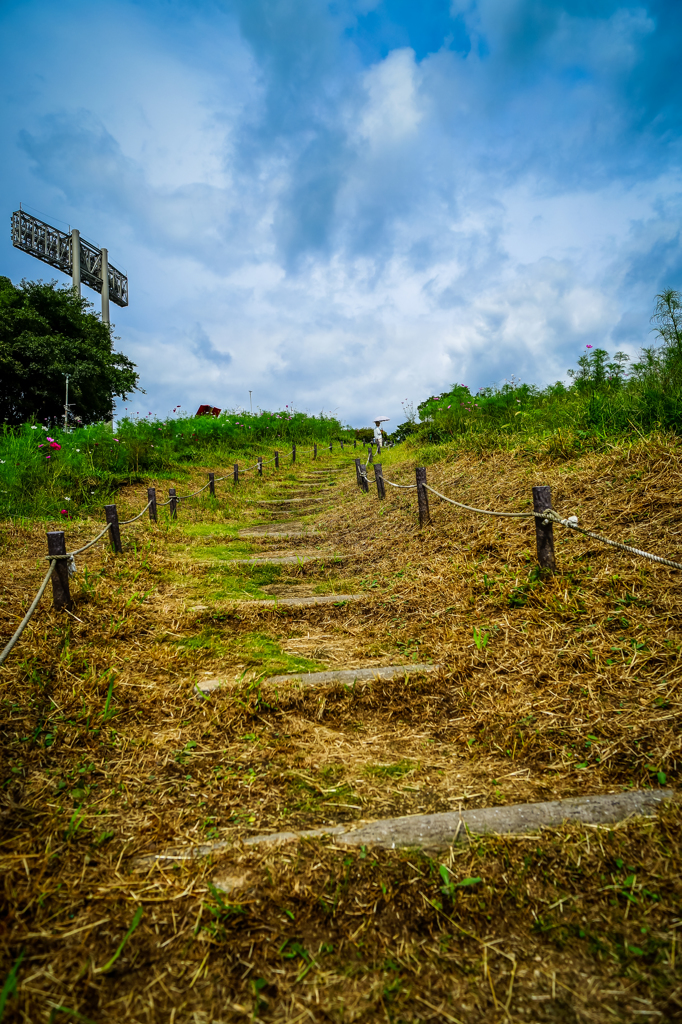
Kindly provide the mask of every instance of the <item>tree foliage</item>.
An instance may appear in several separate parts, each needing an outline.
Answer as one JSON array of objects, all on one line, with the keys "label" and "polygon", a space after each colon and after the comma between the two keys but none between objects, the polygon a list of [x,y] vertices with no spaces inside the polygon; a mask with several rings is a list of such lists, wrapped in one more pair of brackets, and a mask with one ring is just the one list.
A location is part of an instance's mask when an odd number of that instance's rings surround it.
[{"label": "tree foliage", "polygon": [[137,388],[139,377],[131,360],[122,353],[114,352],[110,327],[91,311],[91,303],[75,295],[71,288],[58,288],[55,282],[48,283],[23,281],[17,287],[6,277],[0,277],[0,419],[10,424],[25,422],[33,418],[48,422],[62,421],[64,412],[65,374],[69,374],[69,402],[73,418],[83,423],[91,423],[110,417],[114,397],[127,398]]},{"label": "tree foliage", "polygon": [[678,356],[682,355],[682,295],[679,291],[672,289],[666,289],[656,296],[656,304],[651,321],[653,328],[663,341],[666,348],[675,352]]}]

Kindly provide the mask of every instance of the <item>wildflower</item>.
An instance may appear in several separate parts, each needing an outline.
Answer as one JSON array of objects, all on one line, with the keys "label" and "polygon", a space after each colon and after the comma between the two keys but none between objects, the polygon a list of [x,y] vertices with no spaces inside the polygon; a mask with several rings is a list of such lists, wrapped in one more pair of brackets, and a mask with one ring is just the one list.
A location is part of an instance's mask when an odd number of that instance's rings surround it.
[{"label": "wildflower", "polygon": [[448,405],[447,409],[450,409],[451,407],[451,405]]},{"label": "wildflower", "polygon": [[591,349],[593,346],[588,344],[587,346],[586,344],[586,347],[587,349]]},{"label": "wildflower", "polygon": [[68,511],[66,509],[62,509],[61,512],[62,515],[68,515]]},{"label": "wildflower", "polygon": [[70,497],[66,497],[65,496],[64,501],[71,501],[71,498]]},{"label": "wildflower", "polygon": [[36,425],[32,425],[31,429],[37,429],[37,426]]},{"label": "wildflower", "polygon": [[80,449],[76,449],[76,452],[79,453],[80,453],[81,450]]},{"label": "wildflower", "polygon": [[38,445],[38,447],[39,449],[45,446],[42,443]]},{"label": "wildflower", "polygon": [[54,449],[60,450],[62,446],[55,441],[51,441],[50,443],[50,447]]}]

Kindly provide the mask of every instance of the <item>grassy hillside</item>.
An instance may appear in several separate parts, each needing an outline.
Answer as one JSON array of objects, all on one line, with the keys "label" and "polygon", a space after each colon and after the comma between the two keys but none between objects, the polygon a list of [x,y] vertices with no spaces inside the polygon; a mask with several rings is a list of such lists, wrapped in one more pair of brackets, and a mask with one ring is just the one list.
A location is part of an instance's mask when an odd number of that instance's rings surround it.
[{"label": "grassy hillside", "polygon": [[630,365],[628,356],[620,351],[612,356],[604,349],[587,346],[573,370],[569,370],[570,384],[559,382],[542,389],[513,378],[499,386],[482,387],[475,395],[465,385],[455,384],[447,391],[422,401],[415,413],[414,406],[405,406],[408,418],[391,436],[396,443],[406,439],[419,445],[449,442],[462,451],[487,451],[520,448],[568,457],[582,451],[597,450],[620,438],[640,436],[656,430],[676,434],[682,433],[682,301],[678,292],[668,290],[658,297],[653,321],[660,345],[643,348],[637,361]]},{"label": "grassy hillside", "polygon": [[59,427],[30,423],[18,428],[5,427],[0,437],[0,518],[28,516],[51,517],[80,515],[101,507],[121,486],[150,477],[162,479],[172,476],[182,483],[193,466],[201,465],[213,470],[231,471],[232,464],[253,465],[259,455],[269,458],[274,450],[289,451],[294,441],[301,446],[353,438],[354,433],[332,417],[312,416],[286,410],[277,413],[260,412],[256,415],[231,413],[215,417],[178,417],[164,420],[123,418],[113,433],[104,423],[70,430],[67,434]]},{"label": "grassy hillside", "polygon": [[[384,502],[356,487],[351,451],[311,464],[308,456],[237,488],[221,484],[216,498],[182,503],[175,522],[161,509],[157,525],[143,518],[123,532],[123,555],[99,546],[77,557],[73,616],[55,614],[46,600],[2,671],[0,746],[5,755],[2,865],[5,873],[0,978],[16,966],[16,994],[7,1001],[7,1022],[83,1019],[103,1024],[130,1022],[379,1022],[483,1024],[679,1020],[680,804],[612,826],[566,824],[533,834],[479,836],[443,849],[341,848],[333,835],[277,846],[247,846],[243,840],[265,833],[604,793],[678,786],[681,756],[680,574],[556,528],[558,573],[546,578],[536,573],[533,523],[473,516],[431,498],[431,525],[419,530],[414,491],[391,490]],[[550,483],[558,508],[607,533],[681,559],[680,444],[652,436],[569,458],[463,454],[446,445],[430,447],[429,481],[440,490],[476,507],[526,511],[533,483]],[[44,523],[1,524],[6,580],[0,623],[4,639],[10,636],[44,572]],[[273,673],[410,664],[441,666],[432,675],[308,686],[293,680],[267,684]],[[403,446],[384,454],[387,478],[413,482],[415,461]],[[322,501],[295,537],[283,532],[304,516],[287,510],[296,494]],[[122,488],[118,503],[124,517],[144,504],[146,483]],[[352,595],[354,600],[286,608],[286,596]],[[69,549],[94,536],[94,522],[69,523]],[[188,490],[204,482],[202,465],[184,464]],[[318,560],[277,563],[277,554],[311,552]],[[221,682],[205,699],[194,689],[203,679]],[[328,465],[340,472],[326,480],[311,473]],[[168,851],[200,848],[199,856],[173,857]]]}]

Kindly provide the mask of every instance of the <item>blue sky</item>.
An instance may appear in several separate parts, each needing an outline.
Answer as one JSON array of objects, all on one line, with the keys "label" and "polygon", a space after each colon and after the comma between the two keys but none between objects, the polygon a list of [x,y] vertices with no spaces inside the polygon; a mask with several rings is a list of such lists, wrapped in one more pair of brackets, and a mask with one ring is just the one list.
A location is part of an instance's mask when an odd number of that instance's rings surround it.
[{"label": "blue sky", "polygon": [[16,280],[56,274],[11,246],[8,219],[20,201],[109,249],[111,261],[130,275],[130,307],[111,307],[120,346],[137,364],[146,394],[124,404],[132,411],[164,413],[177,404],[192,411],[203,401],[226,408],[255,406],[334,411],[346,422],[364,426],[375,414],[403,420],[402,405],[463,382],[473,389],[514,376],[540,384],[563,378],[588,343],[633,354],[647,342],[654,295],[664,287],[682,287],[681,217],[682,5],[678,0],[627,3],[610,0],[335,0],[218,0],[214,2],[5,0],[0,12],[4,159],[0,168],[6,222],[0,271]]}]

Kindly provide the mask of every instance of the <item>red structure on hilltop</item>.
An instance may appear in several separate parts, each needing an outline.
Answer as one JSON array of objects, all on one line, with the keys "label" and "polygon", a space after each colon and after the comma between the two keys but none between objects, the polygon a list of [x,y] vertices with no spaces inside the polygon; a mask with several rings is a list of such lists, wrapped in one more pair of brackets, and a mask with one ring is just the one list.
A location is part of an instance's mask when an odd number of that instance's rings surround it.
[{"label": "red structure on hilltop", "polygon": [[221,413],[221,409],[213,407],[209,405],[201,405],[197,411],[196,416],[212,415],[212,416],[216,417]]}]

